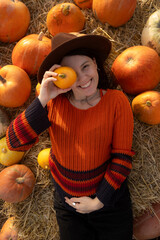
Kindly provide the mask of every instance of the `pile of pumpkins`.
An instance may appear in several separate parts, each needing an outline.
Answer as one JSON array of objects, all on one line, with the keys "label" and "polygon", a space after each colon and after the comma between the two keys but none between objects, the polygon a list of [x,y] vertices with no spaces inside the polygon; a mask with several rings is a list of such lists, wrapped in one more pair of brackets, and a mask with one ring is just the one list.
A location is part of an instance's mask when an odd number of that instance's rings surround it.
[{"label": "pile of pumpkins", "polygon": [[[31,19],[29,10],[25,4],[18,0],[0,0],[0,41],[7,43],[17,42],[12,51],[12,61],[13,65],[7,65],[0,68],[0,106],[13,108],[22,106],[26,102],[30,95],[31,91],[31,81],[30,76],[36,75],[41,64],[44,59],[51,51],[51,39],[43,35],[43,33],[26,35]],[[114,61],[111,68],[116,78],[117,82],[121,87],[125,93],[135,96],[132,102],[133,113],[141,121],[148,124],[160,124],[160,92],[152,90],[160,83],[160,38],[159,34],[160,26],[160,10],[156,10],[148,19],[141,35],[141,41],[142,45],[128,48],[121,53]],[[136,8],[137,0],[121,0],[117,1],[113,0],[85,0],[87,1],[74,0],[73,3],[66,2],[61,4],[57,4],[49,10],[46,20],[46,25],[49,32],[53,37],[59,32],[72,32],[76,33],[80,32],[84,29],[86,20],[82,10],[86,8],[92,9],[94,16],[103,24],[107,23],[114,28],[121,26],[130,20],[133,15]],[[7,167],[0,172],[0,198],[11,203],[23,201],[31,194],[34,188],[36,180],[32,171],[26,166],[22,164],[17,164],[25,157],[25,152],[10,151],[6,144],[5,133],[10,121],[4,110],[0,110],[0,163]],[[13,226],[14,218],[7,220],[0,233],[1,240],[6,236],[6,231],[12,239],[18,239],[18,235]],[[45,169],[49,169],[49,156],[50,148],[40,151],[37,159],[40,166]],[[158,235],[148,233],[146,238],[140,234],[143,228],[140,224],[140,220],[137,220],[138,224],[134,224],[134,231],[136,239],[147,239],[159,236],[160,231],[155,233]],[[40,85],[37,84],[36,91],[36,97],[38,94]],[[7,228],[14,231],[7,232]],[[157,212],[159,215],[159,206]],[[147,234],[146,228],[145,233]]]},{"label": "pile of pumpkins", "polygon": [[[51,39],[45,36],[42,32],[38,34],[32,34],[25,36],[30,22],[30,12],[25,4],[18,0],[0,0],[0,41],[12,43],[18,41],[14,47],[12,53],[12,61],[13,65],[6,65],[0,69],[0,105],[7,107],[20,107],[26,102],[30,95],[31,91],[31,83],[30,76],[36,75],[42,62],[51,50]],[[160,106],[160,96],[158,91],[151,91],[157,86],[160,80],[160,60],[158,54],[160,54],[160,39],[159,35],[160,23],[160,10],[156,10],[149,18],[142,32],[141,39],[142,45],[130,47],[120,54],[115,60],[112,66],[112,70],[117,78],[117,82],[127,94],[136,95],[142,93],[142,95],[136,97],[132,102],[132,108],[135,115],[140,121],[149,124],[160,124],[160,114],[158,110]],[[79,32],[84,29],[86,20],[85,16],[81,10],[87,8],[91,8],[96,18],[102,23],[107,23],[113,27],[117,27],[121,26],[130,20],[133,15],[136,8],[137,0],[128,0],[126,5],[126,0],[113,1],[115,0],[90,0],[84,1],[74,0],[74,3],[66,3],[57,4],[49,10],[46,20],[46,25],[49,32],[53,37],[59,32]],[[14,11],[9,11],[10,8]]]}]

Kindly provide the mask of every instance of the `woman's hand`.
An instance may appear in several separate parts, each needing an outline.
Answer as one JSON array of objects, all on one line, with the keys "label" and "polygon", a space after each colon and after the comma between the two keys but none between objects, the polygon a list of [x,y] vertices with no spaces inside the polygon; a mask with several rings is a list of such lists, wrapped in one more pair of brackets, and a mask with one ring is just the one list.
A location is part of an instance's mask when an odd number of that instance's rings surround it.
[{"label": "woman's hand", "polygon": [[45,107],[49,100],[53,99],[59,95],[59,94],[64,93],[70,90],[71,90],[71,88],[63,89],[58,88],[53,82],[57,80],[56,77],[57,75],[58,74],[53,71],[57,68],[61,66],[56,64],[49,69],[49,71],[46,71],[44,75],[42,80],[40,89],[40,93],[38,97],[43,107]]},{"label": "woman's hand", "polygon": [[72,198],[65,197],[66,204],[67,202],[70,206],[75,208],[77,212],[85,214],[85,213],[89,213],[100,209],[105,205],[96,197],[93,199],[89,197],[83,196],[85,197],[74,198],[76,197]]}]

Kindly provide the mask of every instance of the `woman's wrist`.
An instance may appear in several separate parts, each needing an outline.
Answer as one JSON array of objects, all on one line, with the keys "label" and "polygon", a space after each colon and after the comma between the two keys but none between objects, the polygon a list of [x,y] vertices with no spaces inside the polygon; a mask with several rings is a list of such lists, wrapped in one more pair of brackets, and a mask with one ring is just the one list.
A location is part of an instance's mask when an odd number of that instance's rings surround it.
[{"label": "woman's wrist", "polygon": [[44,108],[47,104],[48,101],[45,99],[43,99],[39,94],[38,98],[40,102],[43,107]]},{"label": "woman's wrist", "polygon": [[96,196],[94,199],[94,204],[95,210],[101,209],[104,205]]}]

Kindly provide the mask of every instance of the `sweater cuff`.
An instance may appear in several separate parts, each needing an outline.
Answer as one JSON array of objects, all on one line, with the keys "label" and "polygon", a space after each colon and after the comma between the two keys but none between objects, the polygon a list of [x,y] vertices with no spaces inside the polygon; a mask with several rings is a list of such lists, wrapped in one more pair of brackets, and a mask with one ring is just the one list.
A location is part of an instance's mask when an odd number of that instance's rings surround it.
[{"label": "sweater cuff", "polygon": [[37,98],[33,100],[33,101],[26,110],[25,112],[25,116],[29,124],[34,130],[37,134],[38,135],[44,131],[51,126],[51,123],[50,123],[48,118],[46,109],[42,106],[38,98]]},{"label": "sweater cuff", "polygon": [[104,179],[103,179],[96,193],[97,198],[106,206],[110,206],[113,205],[113,196],[115,192],[115,189]]},{"label": "sweater cuff", "polygon": [[112,186],[108,184],[108,183],[104,178],[103,180],[97,191],[96,195],[99,200],[105,205],[103,206],[110,207],[114,207],[117,202],[121,199],[123,199],[125,194],[129,192],[127,182],[127,177],[124,182],[121,185],[121,187],[115,190]]}]

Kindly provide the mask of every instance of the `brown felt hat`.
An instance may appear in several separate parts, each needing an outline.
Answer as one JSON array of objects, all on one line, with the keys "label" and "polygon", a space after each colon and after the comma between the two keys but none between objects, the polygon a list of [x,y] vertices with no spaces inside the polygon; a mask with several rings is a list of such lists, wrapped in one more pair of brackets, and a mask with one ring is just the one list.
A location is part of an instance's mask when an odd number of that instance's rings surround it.
[{"label": "brown felt hat", "polygon": [[62,58],[66,55],[71,51],[78,49],[84,48],[92,50],[95,52],[95,56],[97,56],[102,60],[100,61],[104,62],[110,52],[111,48],[111,43],[109,39],[100,35],[88,35],[83,34],[78,36],[73,34],[67,33],[61,33],[63,32],[56,34],[52,39],[52,50],[47,56],[42,63],[39,69],[37,76],[39,82],[41,83],[44,73],[50,69],[54,64],[59,64]]}]

